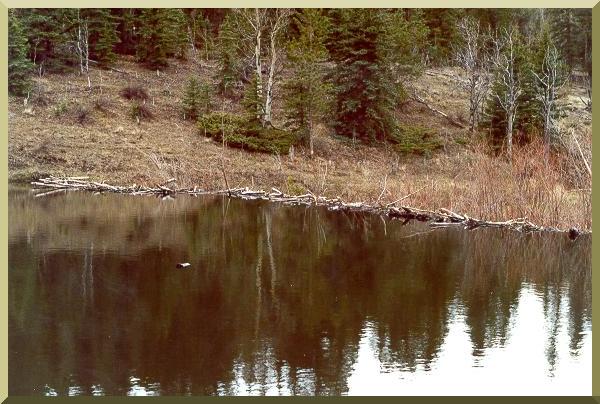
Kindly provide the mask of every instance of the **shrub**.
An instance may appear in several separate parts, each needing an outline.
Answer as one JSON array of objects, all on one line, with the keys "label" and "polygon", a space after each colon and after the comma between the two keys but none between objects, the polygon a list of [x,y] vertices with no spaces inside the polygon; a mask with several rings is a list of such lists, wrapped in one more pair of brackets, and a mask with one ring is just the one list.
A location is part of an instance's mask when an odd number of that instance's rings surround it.
[{"label": "shrub", "polygon": [[292,176],[288,176],[287,178],[286,185],[288,190],[288,194],[293,195],[299,195],[304,194],[307,192],[306,191],[302,185],[295,180]]},{"label": "shrub", "polygon": [[198,126],[202,134],[208,137],[211,137],[215,139],[220,137],[223,130],[228,134],[234,133],[242,131],[248,125],[248,121],[244,118],[238,115],[224,112],[212,112],[214,113],[207,114],[201,117],[198,121]]},{"label": "shrub", "polygon": [[428,155],[435,150],[443,147],[442,141],[435,132],[430,129],[418,126],[399,125],[397,131],[391,136],[391,140],[394,144],[397,151],[405,153],[411,153],[424,155]]},{"label": "shrub", "polygon": [[68,105],[67,101],[62,100],[59,104],[55,105],[52,109],[54,116],[58,117],[66,113],[68,109]]},{"label": "shrub", "polygon": [[8,64],[8,87],[9,93],[17,95],[26,95],[30,90],[32,82],[30,76],[33,66],[28,57],[28,50],[27,35],[25,27],[21,24],[21,19],[11,10],[8,15],[8,56],[7,60]]},{"label": "shrub", "polygon": [[198,122],[198,126],[201,133],[219,142],[223,142],[223,133],[225,133],[225,142],[229,147],[240,148],[250,151],[283,154],[287,154],[291,146],[297,142],[297,137],[291,132],[271,127],[263,127],[253,121],[241,116],[233,114],[220,112],[208,114],[200,118]]},{"label": "shrub", "polygon": [[47,107],[50,103],[50,98],[46,96],[46,95],[42,93],[43,94],[38,94],[34,95],[32,99],[32,103],[38,106],[43,107]]},{"label": "shrub", "polygon": [[121,90],[121,96],[129,100],[135,99],[133,100],[144,101],[149,98],[147,91],[143,87],[139,86],[127,86]]},{"label": "shrub", "polygon": [[96,98],[94,102],[94,109],[101,112],[105,114],[109,112],[109,103],[106,99],[102,98]]},{"label": "shrub", "polygon": [[78,105],[75,111],[75,117],[77,121],[80,125],[83,125],[91,120],[91,112],[86,108]]},{"label": "shrub", "polygon": [[455,140],[455,142],[459,145],[464,146],[468,144],[469,144],[469,139],[465,137],[457,137]]},{"label": "shrub", "polygon": [[44,86],[40,83],[36,83],[32,89],[31,102],[37,106],[42,107],[46,107],[51,104],[51,99],[48,97],[47,92]]},{"label": "shrub", "polygon": [[148,107],[144,104],[136,103],[132,105],[130,112],[130,116],[134,119],[135,119],[139,122],[143,119],[152,119],[154,115],[152,113]]}]

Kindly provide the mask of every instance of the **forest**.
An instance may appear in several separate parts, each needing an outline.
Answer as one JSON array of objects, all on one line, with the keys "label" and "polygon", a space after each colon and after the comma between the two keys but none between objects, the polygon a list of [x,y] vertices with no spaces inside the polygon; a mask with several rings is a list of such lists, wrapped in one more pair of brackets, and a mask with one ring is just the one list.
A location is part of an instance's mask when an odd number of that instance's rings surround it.
[{"label": "forest", "polygon": [[[12,9],[9,13],[9,83],[10,101],[9,169],[13,180],[48,174],[95,174],[114,181],[147,182],[176,178],[179,183],[220,189],[225,171],[239,185],[285,188],[289,194],[316,193],[381,203],[406,198],[416,206],[457,209],[490,219],[528,218],[552,226],[573,225],[591,229],[591,9]],[[82,161],[81,149],[105,150],[100,163],[91,156]],[[128,160],[133,150],[146,162],[143,170]],[[128,143],[116,151],[108,148],[124,139]],[[186,132],[182,136],[169,135],[169,130]]]}]

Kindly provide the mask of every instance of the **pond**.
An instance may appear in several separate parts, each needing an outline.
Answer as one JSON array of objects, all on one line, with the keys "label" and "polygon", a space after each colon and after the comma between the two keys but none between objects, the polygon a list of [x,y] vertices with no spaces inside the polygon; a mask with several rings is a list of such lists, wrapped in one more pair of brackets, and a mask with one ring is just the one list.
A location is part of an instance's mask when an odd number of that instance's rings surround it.
[{"label": "pond", "polygon": [[[30,189],[10,188],[9,193],[9,395],[250,395],[427,394],[591,394],[591,298],[591,235],[571,241],[563,234],[528,234],[492,229],[463,230],[458,228],[430,229],[426,224],[384,220],[381,216],[331,212],[323,208],[298,207],[260,201],[241,201],[219,196],[162,198],[69,192],[36,198]],[[192,264],[186,269],[175,267],[184,261]]]}]

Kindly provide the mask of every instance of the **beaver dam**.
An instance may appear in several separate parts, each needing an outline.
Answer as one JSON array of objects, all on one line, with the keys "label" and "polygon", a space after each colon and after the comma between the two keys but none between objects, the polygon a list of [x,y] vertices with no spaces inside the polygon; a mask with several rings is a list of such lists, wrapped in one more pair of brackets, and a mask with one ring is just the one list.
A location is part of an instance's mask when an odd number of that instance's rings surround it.
[{"label": "beaver dam", "polygon": [[[287,195],[273,187],[269,193],[261,190],[251,190],[246,187],[242,188],[230,188],[220,191],[204,191],[196,187],[192,188],[175,188],[168,185],[176,180],[172,179],[154,187],[147,187],[139,185],[128,186],[117,186],[103,183],[88,181],[88,177],[56,177],[50,176],[30,183],[40,191],[36,196],[45,196],[68,190],[82,190],[97,193],[110,192],[135,195],[157,195],[167,198],[180,194],[194,195],[223,194],[233,197],[248,200],[259,199],[282,203],[288,205],[305,205],[324,206],[331,211],[360,212],[376,214],[390,218],[403,220],[405,224],[413,220],[429,223],[431,227],[461,226],[470,230],[483,227],[507,228],[523,232],[566,232],[569,238],[574,240],[583,232],[575,227],[564,231],[554,227],[537,226],[524,218],[511,219],[504,221],[490,221],[477,219],[442,208],[437,211],[425,210],[399,204],[411,195],[409,195],[387,204],[379,204],[371,205],[361,202],[346,203],[339,197],[331,199],[309,193],[301,195]],[[591,230],[583,233],[591,234]]]},{"label": "beaver dam", "polygon": [[[592,338],[591,235],[583,234],[571,241],[563,232],[535,231],[517,222],[463,231],[470,219],[443,212],[433,214],[399,206],[364,206],[312,197],[311,206],[289,206],[309,202],[309,196],[289,197],[275,190],[265,194],[232,188],[218,195],[173,189],[168,183],[150,190],[141,187],[121,188],[74,178],[41,180],[35,188],[9,188],[9,393],[16,395],[242,395],[419,394],[424,391],[434,394],[590,394]],[[401,215],[401,220],[389,220],[363,211]],[[118,193],[157,194],[158,198],[135,198]],[[68,192],[75,187],[97,192]],[[443,223],[446,227],[432,227],[431,223]],[[177,263],[191,264],[177,269]]]}]

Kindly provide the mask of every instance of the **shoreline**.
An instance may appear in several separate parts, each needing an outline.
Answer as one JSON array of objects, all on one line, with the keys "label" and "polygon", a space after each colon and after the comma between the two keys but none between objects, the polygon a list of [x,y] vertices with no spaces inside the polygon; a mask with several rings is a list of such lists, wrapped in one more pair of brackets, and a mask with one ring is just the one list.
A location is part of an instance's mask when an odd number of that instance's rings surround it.
[{"label": "shoreline", "polygon": [[135,184],[130,186],[123,186],[111,185],[104,182],[88,181],[89,177],[85,176],[77,177],[60,177],[51,176],[30,182],[33,191],[40,191],[34,197],[43,197],[71,190],[75,190],[98,193],[116,193],[135,196],[150,195],[162,196],[164,200],[180,194],[195,196],[204,195],[226,195],[231,198],[250,200],[263,200],[297,206],[301,205],[326,207],[329,211],[358,212],[385,216],[391,220],[404,220],[403,225],[413,220],[428,223],[432,229],[451,227],[463,227],[466,231],[484,227],[504,228],[523,233],[542,232],[565,233],[571,240],[575,240],[581,235],[592,235],[592,230],[571,227],[564,229],[553,227],[536,225],[525,218],[516,218],[503,221],[492,221],[474,218],[462,213],[457,213],[445,208],[438,208],[437,211],[423,209],[397,204],[407,197],[385,204],[381,203],[369,204],[362,202],[346,202],[339,197],[331,198],[315,195],[311,192],[300,195],[289,195],[273,187],[270,192],[239,187],[213,191],[201,189],[197,187],[189,188],[168,187],[177,180],[173,178],[153,187],[147,187]]}]

